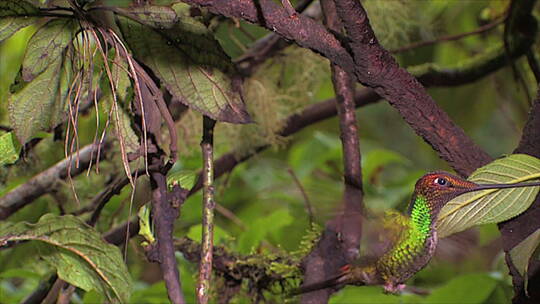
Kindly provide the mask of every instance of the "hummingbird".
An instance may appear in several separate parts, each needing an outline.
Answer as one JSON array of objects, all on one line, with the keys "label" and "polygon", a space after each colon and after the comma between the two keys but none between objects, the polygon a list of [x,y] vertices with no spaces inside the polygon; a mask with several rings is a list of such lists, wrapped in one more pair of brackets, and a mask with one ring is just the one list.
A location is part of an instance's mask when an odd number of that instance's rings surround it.
[{"label": "hummingbird", "polygon": [[490,189],[513,188],[535,186],[540,186],[540,183],[490,184],[477,184],[445,172],[432,172],[422,176],[416,183],[406,216],[396,211],[387,213],[383,222],[386,235],[390,236],[389,244],[378,257],[372,257],[360,258],[357,262],[343,266],[336,275],[329,279],[301,287],[290,293],[296,295],[332,287],[348,285],[382,285],[386,293],[400,293],[405,287],[404,282],[426,266],[434,254],[438,241],[437,233],[435,224],[440,211],[445,204],[460,195],[469,192]]}]

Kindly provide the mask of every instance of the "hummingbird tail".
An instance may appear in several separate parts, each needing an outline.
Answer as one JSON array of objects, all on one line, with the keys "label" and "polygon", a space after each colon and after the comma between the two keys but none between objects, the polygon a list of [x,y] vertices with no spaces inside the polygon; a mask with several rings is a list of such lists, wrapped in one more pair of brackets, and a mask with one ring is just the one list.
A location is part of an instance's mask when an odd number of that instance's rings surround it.
[{"label": "hummingbird tail", "polygon": [[290,296],[294,296],[315,291],[328,288],[335,287],[340,285],[347,284],[349,276],[348,277],[349,272],[345,271],[329,279],[311,284],[306,285],[296,289],[289,293]]}]

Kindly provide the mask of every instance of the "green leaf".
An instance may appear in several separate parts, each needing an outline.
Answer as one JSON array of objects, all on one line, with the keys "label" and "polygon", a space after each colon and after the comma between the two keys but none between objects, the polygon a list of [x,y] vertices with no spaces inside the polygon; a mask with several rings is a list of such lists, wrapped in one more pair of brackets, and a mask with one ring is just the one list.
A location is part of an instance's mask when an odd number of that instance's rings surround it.
[{"label": "green leaf", "polygon": [[41,280],[41,275],[33,271],[28,270],[23,268],[12,268],[14,269],[9,269],[5,271],[0,273],[0,278],[18,278],[33,279],[37,281]]},{"label": "green leaf", "polygon": [[128,302],[131,286],[131,279],[119,249],[115,246],[104,242],[99,233],[78,218],[70,215],[62,216],[46,214],[35,225],[22,222],[6,227],[2,232],[4,236],[0,236],[0,247],[10,241],[31,241],[39,257],[55,268],[60,278],[86,291],[96,290],[107,296],[111,300],[116,300],[122,303]]},{"label": "green leaf", "polygon": [[509,254],[512,262],[521,275],[525,281],[525,290],[527,290],[527,282],[528,276],[527,276],[529,261],[531,257],[537,248],[540,243],[540,229],[538,229],[510,250]]},{"label": "green leaf", "polygon": [[144,237],[144,238],[148,243],[152,244],[155,242],[155,238],[153,232],[153,227],[151,223],[150,216],[151,218],[151,209],[149,205],[145,204],[140,207],[138,214],[139,222],[139,230],[138,234]]},{"label": "green leaf", "polygon": [[131,6],[124,8],[115,8],[114,12],[138,22],[148,26],[160,29],[171,28],[174,24],[178,22],[178,18],[176,12],[172,8],[165,6],[143,5],[145,6]]},{"label": "green leaf", "polygon": [[[531,205],[539,191],[540,187],[525,187],[509,189],[494,189],[463,194],[450,201],[442,208],[437,221],[437,230],[439,237],[444,237],[476,225],[501,222],[514,217],[522,213]],[[540,159],[524,154],[515,154],[496,160],[472,173],[469,180],[479,184],[508,184],[536,180],[540,178]]]},{"label": "green leaf", "polygon": [[295,219],[289,214],[288,210],[283,209],[279,209],[268,216],[257,219],[250,225],[249,229],[240,236],[238,242],[238,248],[241,253],[248,253],[272,232],[280,229],[292,223]]},{"label": "green leaf", "polygon": [[[140,143],[139,138],[133,129],[131,124],[132,120],[131,116],[122,108],[121,108],[119,103],[116,100],[115,102],[109,90],[103,97],[102,105],[107,108],[106,112],[112,111],[112,115],[111,119],[116,131],[117,138],[125,148],[126,153],[136,152],[139,151],[140,146],[139,143]],[[116,107],[113,103],[117,102]]]},{"label": "green leaf", "polygon": [[9,132],[0,136],[0,165],[12,164],[18,160],[21,147],[20,143],[15,139],[13,132]]},{"label": "green leaf", "polygon": [[185,189],[191,189],[195,184],[199,175],[197,171],[193,170],[181,169],[176,170],[170,170],[167,175],[167,184],[170,190],[176,185],[180,185],[179,186]]},{"label": "green leaf", "polygon": [[239,93],[233,89],[231,79],[222,71],[226,66],[230,66],[230,60],[224,53],[216,40],[209,35],[205,27],[203,32],[198,32],[189,27],[183,27],[184,23],[180,23],[170,30],[161,31],[143,25],[123,17],[118,17],[118,24],[127,42],[137,58],[150,68],[163,83],[170,93],[181,102],[218,121],[237,123],[247,123],[251,120]]},{"label": "green leaf", "polygon": [[57,59],[49,65],[45,71],[29,83],[23,85],[21,89],[10,96],[8,106],[10,122],[20,143],[25,143],[30,139],[37,135],[41,131],[48,131],[61,122],[65,114],[67,104],[65,101],[71,80],[71,66],[68,60],[62,66],[62,58],[57,56]]},{"label": "green leaf", "polygon": [[468,274],[453,279],[443,286],[434,290],[431,294],[422,301],[422,303],[431,304],[439,303],[443,304],[450,303],[456,303],[479,304],[484,302],[494,290],[497,284],[497,281],[486,274]]},{"label": "green leaf", "polygon": [[40,17],[28,17],[32,15],[35,15],[39,12],[37,8],[28,2],[20,0],[4,0],[0,2],[0,42],[8,38],[20,29],[30,25],[37,21]]},{"label": "green leaf", "polygon": [[60,57],[71,40],[72,41],[74,24],[71,19],[53,19],[45,24],[33,35],[28,44],[23,63],[22,75],[24,80],[28,82],[32,80]]}]

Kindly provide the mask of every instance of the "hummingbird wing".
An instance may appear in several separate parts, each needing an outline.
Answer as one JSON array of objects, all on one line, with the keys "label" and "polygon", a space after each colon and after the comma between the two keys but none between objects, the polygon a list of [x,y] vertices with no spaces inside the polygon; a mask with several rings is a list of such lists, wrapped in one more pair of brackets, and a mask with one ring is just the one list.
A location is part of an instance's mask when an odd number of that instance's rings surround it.
[{"label": "hummingbird wing", "polygon": [[358,265],[366,265],[370,264],[387,252],[401,239],[405,236],[410,227],[410,218],[394,210],[388,210],[383,216],[379,216],[374,218],[366,219],[363,225],[362,239],[359,259],[353,264]]}]

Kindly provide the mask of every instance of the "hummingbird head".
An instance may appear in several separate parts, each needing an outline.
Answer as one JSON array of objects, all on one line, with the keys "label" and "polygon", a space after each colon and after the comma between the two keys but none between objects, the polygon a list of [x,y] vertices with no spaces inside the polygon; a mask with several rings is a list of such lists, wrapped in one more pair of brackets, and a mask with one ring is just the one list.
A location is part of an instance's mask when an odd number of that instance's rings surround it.
[{"label": "hummingbird head", "polygon": [[477,184],[466,180],[446,172],[432,172],[425,175],[418,180],[416,184],[411,205],[414,204],[417,198],[421,198],[427,202],[432,218],[436,217],[441,209],[447,202],[464,193],[468,192],[480,186]]}]

